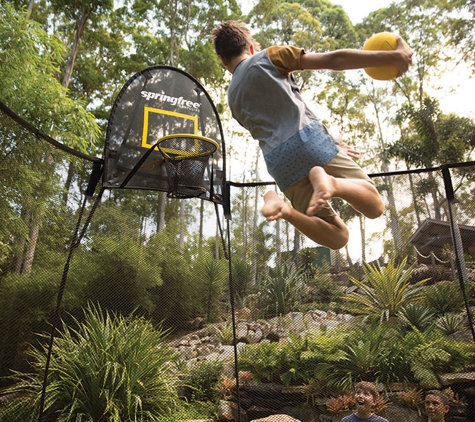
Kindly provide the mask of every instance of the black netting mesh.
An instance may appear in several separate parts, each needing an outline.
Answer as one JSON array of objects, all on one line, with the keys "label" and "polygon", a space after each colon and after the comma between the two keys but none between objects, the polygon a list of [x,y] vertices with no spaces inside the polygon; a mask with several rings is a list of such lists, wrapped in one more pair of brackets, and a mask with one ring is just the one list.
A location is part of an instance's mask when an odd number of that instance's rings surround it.
[{"label": "black netting mesh", "polygon": [[197,197],[206,194],[210,187],[204,187],[204,174],[211,156],[216,150],[214,143],[206,140],[192,137],[180,136],[170,138],[160,141],[157,146],[164,158],[168,179],[169,189],[169,196],[178,198]]},{"label": "black netting mesh", "polygon": [[[343,203],[336,200],[334,206],[350,227],[350,243],[338,252],[314,245],[284,221],[266,222],[260,212],[261,196],[275,184],[230,184],[231,222],[223,217],[222,206],[197,198],[178,200],[168,197],[166,192],[127,189],[106,190],[99,201],[84,196],[95,164],[59,150],[1,114],[0,213],[0,350],[2,390],[13,384],[12,371],[44,373],[27,351],[46,343],[55,315],[60,285],[64,282],[59,315],[65,326],[76,327],[88,306],[99,306],[102,311],[127,316],[133,314],[171,331],[167,341],[186,361],[210,365],[182,383],[195,387],[182,393],[190,401],[230,397],[223,388],[206,390],[196,379],[215,372],[214,361],[232,364],[234,357],[232,322],[236,324],[236,340],[240,345],[239,368],[255,380],[259,377],[274,389],[254,391],[245,376],[239,380],[242,389],[241,404],[247,421],[273,412],[290,414],[303,420],[336,420],[339,414],[329,412],[328,398],[341,394],[337,383],[325,390],[323,380],[337,374],[343,379],[379,381],[387,387],[391,403],[406,403],[413,415],[424,414],[422,403],[413,398],[433,385],[454,393],[448,421],[475,421],[475,368],[472,312],[475,288],[475,219],[473,163],[419,171],[374,176],[374,181],[386,201],[385,215],[375,220],[364,219]],[[391,261],[396,266],[403,262],[412,272],[405,282],[412,287],[423,281],[424,296],[402,298],[408,306],[385,314],[382,297],[367,306],[366,318],[352,311],[354,303],[349,297],[361,291],[352,280],[363,280],[368,263],[385,269]],[[336,332],[343,326],[355,332],[349,337],[340,337],[337,350],[347,358],[331,361],[326,378],[317,378],[313,364],[324,356],[322,334]],[[19,396],[9,394],[0,399],[0,421],[7,420],[8,408]],[[276,393],[275,385],[299,388],[290,392],[294,405]],[[266,345],[262,355],[247,353],[245,343]],[[272,367],[267,366],[265,357],[279,354]],[[345,342],[353,342],[353,350],[362,354],[351,356]],[[64,280],[66,262],[72,248],[74,252]],[[328,346],[327,357],[338,352]],[[307,332],[316,336],[301,342]],[[292,352],[285,340],[291,338]],[[359,364],[368,366],[358,373]],[[278,353],[273,344],[282,344]],[[295,405],[297,395],[304,399]],[[373,355],[371,362],[362,357]]]}]

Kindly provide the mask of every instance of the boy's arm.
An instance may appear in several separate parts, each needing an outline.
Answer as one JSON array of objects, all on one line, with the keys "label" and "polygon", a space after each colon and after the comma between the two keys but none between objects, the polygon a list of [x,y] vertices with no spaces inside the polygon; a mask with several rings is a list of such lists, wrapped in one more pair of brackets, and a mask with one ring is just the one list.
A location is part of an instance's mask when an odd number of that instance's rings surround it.
[{"label": "boy's arm", "polygon": [[324,53],[305,53],[300,56],[300,65],[303,70],[316,70],[320,69],[339,70],[346,70],[372,67],[395,66],[399,71],[397,76],[400,76],[407,71],[412,62],[412,50],[406,46],[401,37],[398,37],[396,50],[374,51],[370,50],[342,49]]}]

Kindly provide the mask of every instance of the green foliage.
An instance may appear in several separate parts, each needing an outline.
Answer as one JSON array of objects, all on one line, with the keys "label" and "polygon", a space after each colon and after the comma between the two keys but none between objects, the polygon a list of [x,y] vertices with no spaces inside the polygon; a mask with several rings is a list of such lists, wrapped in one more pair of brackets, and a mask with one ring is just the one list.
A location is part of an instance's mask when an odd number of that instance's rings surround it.
[{"label": "green foliage", "polygon": [[387,374],[382,370],[382,364],[385,358],[384,354],[390,342],[394,341],[395,331],[383,325],[375,324],[371,327],[357,328],[351,331],[345,341],[341,346],[341,352],[332,356],[326,357],[324,361],[316,365],[315,370],[315,378],[321,382],[324,382],[329,389],[333,388],[344,391],[351,388],[354,383],[359,380],[373,381],[377,379],[389,378]]},{"label": "green foliage", "polygon": [[300,362],[300,358],[302,351],[306,349],[307,345],[306,341],[296,336],[290,336],[286,341],[275,343],[265,343],[248,345],[240,352],[240,365],[242,370],[246,371],[250,371],[255,378],[263,382],[282,382],[285,386],[294,381],[303,379],[306,375],[302,372],[303,368]]},{"label": "green foliage", "polygon": [[475,345],[454,340],[446,337],[438,330],[432,327],[423,332],[414,327],[411,331],[404,333],[388,323],[374,323],[370,325],[347,327],[339,327],[333,330],[309,333],[305,339],[293,339],[276,343],[265,343],[246,346],[240,354],[240,363],[243,369],[250,371],[255,378],[263,382],[306,383],[306,393],[309,397],[324,396],[339,394],[351,388],[355,382],[362,380],[387,383],[394,382],[419,383],[422,388],[438,386],[438,375],[449,372],[469,371],[473,369],[475,364]]},{"label": "green foliage", "polygon": [[27,344],[36,341],[36,333],[48,329],[47,321],[53,309],[60,277],[59,271],[36,269],[29,275],[7,274],[0,279],[0,329],[2,333],[0,337],[0,358],[1,376],[6,375],[12,368],[27,370],[26,362],[22,362]]},{"label": "green foliage", "polygon": [[252,265],[244,260],[237,257],[233,257],[232,262],[232,277],[236,295],[242,300],[248,294],[250,287],[252,283]]},{"label": "green foliage", "polygon": [[218,326],[214,326],[214,330],[219,339],[220,342],[224,345],[233,345],[234,343],[234,336],[232,323],[228,322],[224,322]]},{"label": "green foliage", "polygon": [[444,282],[440,282],[430,286],[426,286],[424,289],[424,302],[436,316],[441,316],[448,313],[461,311],[464,307],[464,303],[462,293],[458,284],[454,282],[446,281]]},{"label": "green foliage", "polygon": [[157,418],[155,422],[182,422],[186,420],[202,420],[204,419],[217,420],[218,416],[218,403],[212,402],[199,402],[195,401],[191,402],[180,401],[175,411],[171,414]]},{"label": "green foliage", "polygon": [[295,309],[300,301],[303,288],[306,283],[306,278],[302,269],[300,268],[296,270],[289,265],[285,264],[277,264],[274,269],[270,269],[266,276],[261,293],[260,291],[263,308],[268,316],[281,316]]},{"label": "green foliage", "polygon": [[191,401],[208,401],[215,402],[218,398],[217,386],[221,378],[224,365],[219,361],[207,361],[205,360],[190,366],[185,376],[183,381],[185,385],[184,396]]},{"label": "green foliage", "polygon": [[427,168],[444,163],[460,162],[468,159],[475,143],[475,124],[470,119],[453,115],[444,114],[440,112],[438,100],[426,96],[418,108],[411,104],[405,105],[399,113],[399,120],[408,119],[414,127],[415,134],[404,138],[390,148],[390,155],[402,158],[409,164]]},{"label": "green foliage", "polygon": [[86,152],[91,143],[96,141],[98,136],[98,129],[93,117],[81,104],[70,99],[64,89],[56,78],[58,67],[65,49],[58,38],[49,35],[35,22],[26,18],[24,12],[15,12],[9,4],[0,3],[0,42],[2,46],[0,53],[0,99],[34,125],[48,134],[61,139],[64,143],[81,151]]},{"label": "green foliage", "polygon": [[423,330],[429,326],[434,320],[434,315],[430,308],[429,308],[422,303],[411,302],[404,306],[403,306],[397,315],[403,322],[420,330]]},{"label": "green foliage", "polygon": [[[85,312],[84,324],[77,322],[77,328],[73,329],[63,324],[62,332],[56,339],[52,353],[46,393],[45,421],[87,421],[100,420],[117,421],[154,420],[173,411],[178,401],[176,390],[178,380],[174,365],[179,358],[162,344],[168,332],[158,329],[154,329],[150,323],[141,318],[113,316],[108,313],[103,314],[100,308],[89,307]],[[21,420],[30,421],[36,420],[47,353],[46,348],[31,349],[35,372],[31,374],[16,373],[12,378],[17,383],[2,393],[10,400],[7,409],[1,416],[0,420],[6,420],[17,412],[26,410],[30,415]]]},{"label": "green foliage", "polygon": [[409,332],[403,339],[402,346],[406,352],[414,380],[420,383],[423,388],[439,388],[440,386],[437,374],[469,370],[475,366],[475,345],[463,342],[458,342],[454,340],[443,336],[441,332],[433,327],[423,332],[416,330]]},{"label": "green foliage", "polygon": [[210,322],[216,321],[222,311],[219,306],[227,283],[228,268],[226,260],[217,260],[212,256],[208,255],[207,259],[203,258],[197,261],[192,270],[195,275],[194,279],[200,286],[198,290],[199,296],[194,299],[201,304],[201,313],[206,316],[206,320]]},{"label": "green foliage", "polygon": [[463,314],[457,313],[447,313],[440,316],[435,320],[435,325],[443,334],[447,336],[455,333],[459,331],[464,331],[467,327],[467,323],[466,319]]},{"label": "green foliage", "polygon": [[355,305],[349,307],[351,311],[365,315],[375,315],[379,316],[381,320],[386,320],[397,315],[404,305],[412,301],[420,299],[422,286],[427,280],[422,280],[414,284],[410,284],[410,278],[415,266],[415,263],[406,269],[406,257],[400,264],[396,264],[393,260],[389,261],[386,267],[381,268],[378,264],[365,264],[363,268],[364,272],[364,280],[361,281],[354,277],[349,278],[362,292],[352,292],[345,298]]}]

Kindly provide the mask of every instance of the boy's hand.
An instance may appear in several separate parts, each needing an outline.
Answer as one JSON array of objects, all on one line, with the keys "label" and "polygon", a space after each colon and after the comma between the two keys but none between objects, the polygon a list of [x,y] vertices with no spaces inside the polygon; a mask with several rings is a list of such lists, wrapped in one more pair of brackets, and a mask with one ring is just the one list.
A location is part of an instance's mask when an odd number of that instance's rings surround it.
[{"label": "boy's hand", "polygon": [[342,139],[344,135],[343,131],[342,133],[341,131],[339,135],[335,137],[335,140],[338,141],[338,145],[337,143],[338,148],[348,155],[351,158],[357,160],[360,156],[360,152],[354,149],[344,142],[343,141]]},{"label": "boy's hand", "polygon": [[354,159],[358,159],[360,156],[360,152],[355,150],[347,144],[341,141],[340,140],[340,144],[338,146],[341,150],[347,154],[350,158]]},{"label": "boy's hand", "polygon": [[397,36],[397,44],[396,51],[400,52],[401,59],[397,65],[398,73],[397,78],[403,74],[407,71],[409,67],[412,63],[412,58],[413,52],[408,46],[402,38],[403,37]]}]

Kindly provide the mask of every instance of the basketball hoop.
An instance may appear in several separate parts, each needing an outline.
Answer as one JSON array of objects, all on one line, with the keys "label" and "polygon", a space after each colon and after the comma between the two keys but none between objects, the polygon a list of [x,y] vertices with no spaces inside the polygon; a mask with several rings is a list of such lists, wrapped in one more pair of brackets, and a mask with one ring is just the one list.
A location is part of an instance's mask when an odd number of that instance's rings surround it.
[{"label": "basketball hoop", "polygon": [[169,184],[168,196],[176,198],[185,198],[198,197],[206,193],[206,189],[204,185],[204,173],[210,157],[218,149],[218,143],[212,139],[204,136],[184,133],[172,134],[162,137],[156,144],[164,158]]}]

